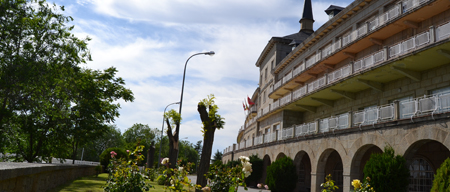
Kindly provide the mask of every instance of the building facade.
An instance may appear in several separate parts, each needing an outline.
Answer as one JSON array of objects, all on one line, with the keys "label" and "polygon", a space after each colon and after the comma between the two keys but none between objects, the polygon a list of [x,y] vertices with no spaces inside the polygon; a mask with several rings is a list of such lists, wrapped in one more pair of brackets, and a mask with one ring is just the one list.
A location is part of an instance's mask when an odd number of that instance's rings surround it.
[{"label": "building facade", "polygon": [[326,12],[331,18],[314,32],[312,27],[314,23],[310,0],[305,0],[300,32],[282,37],[272,37],[255,63],[260,70],[260,82],[251,99],[256,103],[249,111],[246,121],[239,131],[236,142],[224,150],[223,162],[234,160],[243,155],[248,156],[256,154],[264,160],[264,173],[261,181],[265,181],[265,170],[272,162],[281,157],[288,156],[293,159],[298,176],[296,191],[320,191],[320,184],[324,182],[325,175],[331,174],[341,191],[350,191],[352,179],[364,179],[363,168],[372,153],[382,153],[385,146],[392,146],[397,154],[403,155],[406,159],[411,173],[409,191],[430,191],[434,174],[444,160],[450,156],[450,0],[357,0],[344,8],[332,5]]}]

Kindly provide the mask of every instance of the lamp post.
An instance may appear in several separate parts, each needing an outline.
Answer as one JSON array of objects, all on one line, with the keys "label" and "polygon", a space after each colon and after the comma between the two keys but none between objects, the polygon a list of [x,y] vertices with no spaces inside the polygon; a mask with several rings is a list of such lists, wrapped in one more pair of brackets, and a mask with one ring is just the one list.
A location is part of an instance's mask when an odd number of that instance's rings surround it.
[{"label": "lamp post", "polygon": [[181,102],[176,102],[172,103],[166,106],[164,110],[163,117],[162,125],[161,134],[160,145],[159,149],[158,164],[158,169],[159,167],[160,162],[159,162],[161,158],[161,150],[163,135],[164,122],[165,118],[165,113],[167,108],[171,105],[175,104],[179,104]]},{"label": "lamp post", "polygon": [[[208,55],[212,56],[216,53],[214,51],[210,51],[208,52],[203,52],[194,54],[189,57],[186,61],[184,68],[183,79],[182,83],[181,96],[179,104],[180,105],[179,108],[179,114],[181,118],[182,104],[183,98],[184,86],[185,80],[186,68],[189,60],[193,57],[197,55]],[[178,158],[178,152],[177,154],[177,160]],[[179,128],[181,126],[180,124]]]}]

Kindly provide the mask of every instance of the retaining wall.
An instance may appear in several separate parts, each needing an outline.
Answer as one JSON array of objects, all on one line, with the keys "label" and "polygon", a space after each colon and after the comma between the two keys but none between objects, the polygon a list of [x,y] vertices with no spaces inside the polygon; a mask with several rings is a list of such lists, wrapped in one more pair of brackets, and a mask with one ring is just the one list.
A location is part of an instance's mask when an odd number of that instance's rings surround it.
[{"label": "retaining wall", "polygon": [[0,162],[0,192],[44,192],[69,182],[83,176],[95,175],[95,166],[89,165],[79,165],[57,164],[48,164],[26,163],[22,163]]}]

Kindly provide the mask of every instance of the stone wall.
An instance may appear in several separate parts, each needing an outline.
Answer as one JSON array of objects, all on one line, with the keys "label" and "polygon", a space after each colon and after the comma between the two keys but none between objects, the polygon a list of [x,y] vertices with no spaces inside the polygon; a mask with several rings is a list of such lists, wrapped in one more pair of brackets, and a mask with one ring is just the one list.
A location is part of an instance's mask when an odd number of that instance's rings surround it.
[{"label": "stone wall", "polygon": [[78,165],[56,164],[47,164],[25,163],[20,163],[0,162],[0,192],[39,192],[48,190],[67,183],[80,177],[94,175],[95,173],[95,166],[89,165]]}]

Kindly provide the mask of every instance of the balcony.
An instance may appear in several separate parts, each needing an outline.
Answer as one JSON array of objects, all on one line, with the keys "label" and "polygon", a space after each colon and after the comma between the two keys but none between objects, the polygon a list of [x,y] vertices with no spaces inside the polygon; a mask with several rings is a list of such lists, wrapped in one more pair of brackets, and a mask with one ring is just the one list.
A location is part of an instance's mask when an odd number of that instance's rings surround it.
[{"label": "balcony", "polygon": [[[305,59],[305,63],[300,63],[299,67],[290,72],[293,75],[288,74],[289,78],[284,77],[275,83],[272,91],[268,96],[273,99],[279,99],[300,85],[327,69],[331,68],[338,63],[349,57],[353,54],[370,46],[377,40],[381,41],[405,29],[405,23],[410,23],[419,22],[431,17],[445,10],[449,3],[444,1],[437,1],[431,6],[425,6],[430,0],[403,0],[389,10],[351,32],[339,38],[338,37],[320,38],[323,39],[337,39],[333,43],[309,57]],[[367,58],[367,63],[371,62],[380,62],[383,58],[383,52],[373,58]],[[293,58],[285,58],[282,62],[288,62],[294,60]]]},{"label": "balcony", "polygon": [[400,78],[407,77],[415,81],[419,81],[420,77],[420,71],[431,69],[446,64],[450,54],[445,51],[450,49],[450,44],[448,39],[450,36],[450,22],[437,26],[431,26],[429,30],[393,44],[375,52],[371,53],[364,57],[334,70],[312,82],[302,85],[290,90],[284,89],[286,92],[283,96],[277,100],[280,104],[274,105],[258,117],[261,121],[268,114],[272,114],[284,109],[315,112],[316,107],[322,105],[327,105],[332,107],[334,101],[343,97],[353,99],[354,93],[371,88],[381,92],[383,84]]},{"label": "balcony", "polygon": [[347,129],[356,128],[360,129],[364,126],[374,126],[383,123],[404,120],[414,122],[414,118],[419,118],[425,116],[431,116],[434,120],[434,115],[442,114],[450,112],[450,90],[438,93],[424,96],[408,100],[400,101],[395,101],[390,104],[372,107],[368,109],[345,113],[335,116],[328,117],[298,125],[294,125],[290,127],[281,129],[276,132],[269,133],[256,137],[253,145],[246,144],[246,148],[260,145],[264,143],[271,143],[284,140],[314,137],[329,134],[335,134],[336,131],[342,131]]}]

